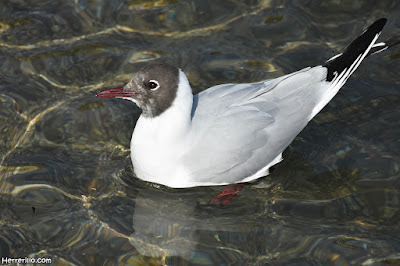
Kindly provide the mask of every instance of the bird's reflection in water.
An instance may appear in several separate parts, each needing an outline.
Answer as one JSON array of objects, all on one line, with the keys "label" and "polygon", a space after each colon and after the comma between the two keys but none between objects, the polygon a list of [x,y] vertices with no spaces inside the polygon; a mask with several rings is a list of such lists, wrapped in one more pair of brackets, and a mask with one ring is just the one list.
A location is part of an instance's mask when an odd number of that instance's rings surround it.
[{"label": "bird's reflection in water", "polygon": [[212,187],[202,187],[187,189],[171,189],[163,187],[157,188],[135,179],[135,189],[137,193],[135,197],[135,203],[132,222],[133,226],[133,232],[130,236],[129,241],[141,255],[151,257],[178,257],[189,260],[208,249],[223,248],[224,243],[218,236],[238,232],[244,232],[252,227],[251,223],[254,222],[255,213],[260,212],[261,194],[250,197],[244,193],[240,200],[234,200],[224,207],[210,203],[210,199],[221,191],[222,186]]},{"label": "bird's reflection in water", "polygon": [[170,193],[163,191],[157,191],[160,193],[139,193],[136,202],[133,218],[133,224],[134,232],[130,238],[130,242],[137,250],[141,255],[154,257],[175,256],[190,258],[198,240],[198,235],[196,232],[199,226],[200,220],[195,218],[194,214],[197,203],[196,199],[183,196],[178,193]]},{"label": "bird's reflection in water", "polygon": [[[334,232],[344,236],[350,233],[345,224],[354,224],[354,218],[362,206],[354,205],[353,196],[348,191],[360,176],[350,174],[348,170],[316,173],[305,157],[300,154],[286,151],[286,160],[279,165],[271,175],[247,186],[226,206],[210,204],[210,200],[222,190],[222,186],[184,189],[171,189],[152,185],[141,181],[132,176],[131,169],[120,177],[127,184],[126,189],[134,189],[135,199],[130,202],[133,213],[129,235],[129,242],[141,256],[156,258],[173,258],[194,263],[199,257],[207,262],[224,261],[228,256],[234,263],[243,259],[253,258],[256,262],[262,257],[263,263],[277,256],[290,258],[294,242],[297,248],[305,252],[312,246],[322,252],[327,257],[331,256],[332,251],[325,248],[332,245],[332,240],[325,237]],[[301,170],[294,172],[290,165],[293,160],[304,166]],[[345,210],[338,208],[339,204],[349,206]],[[310,185],[314,187],[314,194],[310,195]],[[368,251],[364,250],[360,256],[367,255]],[[347,191],[340,197],[340,191]],[[322,226],[322,220],[329,220]],[[348,212],[348,217],[342,215]],[[252,236],[250,242],[248,235]]]}]

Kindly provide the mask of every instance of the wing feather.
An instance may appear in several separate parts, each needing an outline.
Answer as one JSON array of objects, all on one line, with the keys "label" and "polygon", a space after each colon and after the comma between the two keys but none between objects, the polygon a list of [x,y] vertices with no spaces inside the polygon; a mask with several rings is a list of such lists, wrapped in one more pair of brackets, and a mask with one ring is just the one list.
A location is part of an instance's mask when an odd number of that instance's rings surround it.
[{"label": "wing feather", "polygon": [[[213,87],[194,96],[191,139],[193,140],[187,154],[183,156],[183,160],[191,171],[191,176],[195,176],[197,182],[222,183],[231,183],[238,182],[254,174],[274,160],[290,143],[299,132],[304,128],[308,121],[309,115],[321,95],[320,90],[324,89],[325,83],[322,78],[327,72],[320,67],[315,68],[307,68],[280,78],[269,81],[249,84],[226,84]],[[195,161],[192,156],[196,156]],[[220,162],[216,166],[215,162]]]}]

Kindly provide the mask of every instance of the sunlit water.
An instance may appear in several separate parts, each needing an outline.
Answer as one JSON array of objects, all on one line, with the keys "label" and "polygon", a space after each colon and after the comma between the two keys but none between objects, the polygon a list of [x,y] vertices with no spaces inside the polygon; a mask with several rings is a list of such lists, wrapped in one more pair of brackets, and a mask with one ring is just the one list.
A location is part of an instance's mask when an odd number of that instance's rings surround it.
[{"label": "sunlit water", "polygon": [[150,63],[163,61],[179,67],[187,74],[195,93],[219,83],[238,82],[253,82],[280,76],[308,66],[316,65],[338,53],[376,19],[386,16],[389,20],[381,37],[385,39],[400,34],[400,3],[396,1],[215,1],[91,1],[7,0],[0,3],[0,192],[0,257],[43,257],[64,265],[166,264],[170,265],[287,264],[313,265],[380,264],[400,264],[400,92],[399,88],[400,56],[398,47],[367,59],[334,99],[304,130],[284,153],[285,160],[277,166],[272,174],[246,187],[225,207],[210,205],[209,200],[220,192],[223,187],[206,187],[176,190],[152,185],[135,178],[129,155],[130,137],[141,110],[128,101],[96,99],[93,95],[102,89],[123,85],[142,67]]}]

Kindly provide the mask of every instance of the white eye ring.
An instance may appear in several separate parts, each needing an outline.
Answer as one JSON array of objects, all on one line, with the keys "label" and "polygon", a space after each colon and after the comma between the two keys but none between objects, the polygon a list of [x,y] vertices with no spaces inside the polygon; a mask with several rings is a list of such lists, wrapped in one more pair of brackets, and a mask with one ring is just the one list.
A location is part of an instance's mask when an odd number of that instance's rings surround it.
[{"label": "white eye ring", "polygon": [[[157,90],[160,86],[158,81],[156,80],[149,80],[149,86],[151,91],[153,91]],[[153,87],[154,85],[152,84],[157,84],[155,85],[157,86]]]}]

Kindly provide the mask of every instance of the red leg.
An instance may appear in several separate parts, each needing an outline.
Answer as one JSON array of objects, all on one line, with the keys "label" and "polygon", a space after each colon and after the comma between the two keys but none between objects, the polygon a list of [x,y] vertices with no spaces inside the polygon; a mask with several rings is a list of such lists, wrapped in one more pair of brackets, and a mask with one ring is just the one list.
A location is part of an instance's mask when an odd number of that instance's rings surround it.
[{"label": "red leg", "polygon": [[222,190],[220,194],[210,200],[210,203],[220,203],[220,206],[224,206],[228,203],[242,190],[246,183],[237,183],[239,184],[234,184],[229,186]]},{"label": "red leg", "polygon": [[272,165],[269,169],[269,173],[273,173],[271,172],[275,171],[275,167],[273,166]]}]

